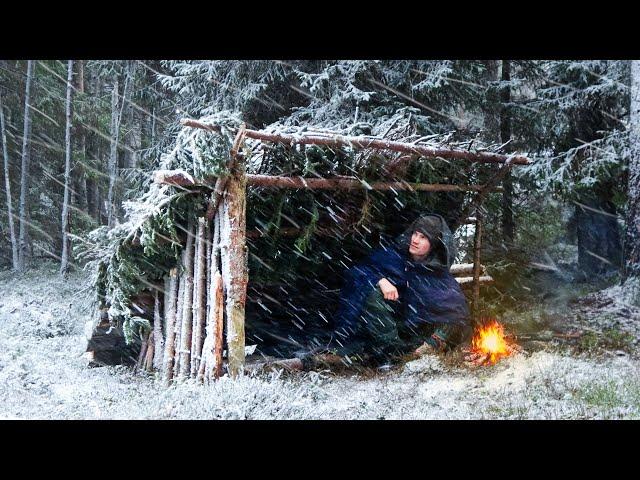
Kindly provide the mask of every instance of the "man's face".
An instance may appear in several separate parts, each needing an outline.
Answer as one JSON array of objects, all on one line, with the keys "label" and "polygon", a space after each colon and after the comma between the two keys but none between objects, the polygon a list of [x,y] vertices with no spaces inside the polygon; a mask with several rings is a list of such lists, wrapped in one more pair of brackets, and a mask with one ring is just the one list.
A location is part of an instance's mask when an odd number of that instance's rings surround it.
[{"label": "man's face", "polygon": [[428,237],[419,231],[415,231],[412,236],[409,249],[410,254],[417,257],[421,257],[426,256],[429,252],[431,245]]}]

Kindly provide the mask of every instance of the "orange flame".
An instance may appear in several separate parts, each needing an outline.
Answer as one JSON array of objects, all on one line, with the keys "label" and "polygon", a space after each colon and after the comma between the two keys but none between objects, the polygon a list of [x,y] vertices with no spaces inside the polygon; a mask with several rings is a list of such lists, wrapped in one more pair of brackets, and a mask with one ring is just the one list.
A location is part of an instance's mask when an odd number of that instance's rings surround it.
[{"label": "orange flame", "polygon": [[472,348],[474,352],[483,355],[488,359],[490,363],[495,364],[501,358],[510,355],[513,349],[509,346],[506,340],[503,326],[495,320],[493,320],[479,328],[476,332],[472,341]]}]

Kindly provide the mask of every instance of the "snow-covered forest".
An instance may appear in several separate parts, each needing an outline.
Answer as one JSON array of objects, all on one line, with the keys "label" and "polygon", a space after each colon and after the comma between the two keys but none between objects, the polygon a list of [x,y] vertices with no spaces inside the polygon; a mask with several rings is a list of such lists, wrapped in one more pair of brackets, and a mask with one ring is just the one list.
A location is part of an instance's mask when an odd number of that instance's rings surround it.
[{"label": "snow-covered forest", "polygon": [[[3,167],[0,223],[0,418],[390,418],[639,418],[640,401],[640,62],[623,60],[290,60],[151,60],[0,60],[0,123]],[[451,350],[369,364],[316,365],[301,372],[278,360],[298,358],[301,351],[320,348],[334,332],[336,307],[350,271],[375,249],[390,245],[420,214],[438,213],[451,228],[456,250],[454,267],[481,261],[483,279],[474,302],[474,289],[463,285],[474,326],[490,318],[502,324],[513,349],[496,363],[473,363],[464,344]],[[270,136],[375,139],[445,152],[434,156],[343,144],[288,144],[238,137],[243,129]],[[94,354],[97,333],[119,345],[99,359]],[[444,157],[451,150],[475,158],[502,158],[503,164]],[[285,183],[294,176],[310,183],[273,189],[267,181]],[[190,126],[185,119],[215,126],[215,131]],[[235,239],[246,226],[246,251]],[[215,324],[217,298],[227,301]],[[494,189],[483,190],[503,168]],[[245,253],[248,284],[242,286]],[[236,363],[246,361],[246,371],[236,371]],[[242,201],[227,200],[241,190]]]}]

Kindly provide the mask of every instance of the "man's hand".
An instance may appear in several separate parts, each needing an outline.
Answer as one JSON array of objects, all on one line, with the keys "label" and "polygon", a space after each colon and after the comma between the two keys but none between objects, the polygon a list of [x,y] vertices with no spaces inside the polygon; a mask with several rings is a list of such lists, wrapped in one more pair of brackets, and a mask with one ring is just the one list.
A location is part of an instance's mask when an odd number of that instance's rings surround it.
[{"label": "man's hand", "polygon": [[382,278],[378,283],[381,290],[385,299],[394,301],[398,299],[399,295],[396,287],[392,284],[386,278]]}]

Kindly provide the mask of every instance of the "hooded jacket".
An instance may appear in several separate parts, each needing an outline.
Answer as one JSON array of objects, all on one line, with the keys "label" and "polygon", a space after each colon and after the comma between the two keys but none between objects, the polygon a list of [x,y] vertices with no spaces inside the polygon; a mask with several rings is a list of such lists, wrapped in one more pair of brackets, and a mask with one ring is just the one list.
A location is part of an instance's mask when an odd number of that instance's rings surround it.
[{"label": "hooded jacket", "polygon": [[[443,218],[436,214],[426,214],[415,220],[391,245],[374,250],[366,261],[348,270],[341,294],[340,303],[336,316],[336,330],[338,334],[348,336],[358,332],[363,307],[368,296],[382,278],[387,278],[399,291],[399,302],[391,302],[408,329],[428,324],[468,325],[470,320],[465,297],[458,283],[449,271],[455,257],[455,246],[452,234]],[[430,240],[431,248],[426,258],[421,261],[414,261],[409,253],[409,249],[412,233],[417,230],[426,235]]]}]

